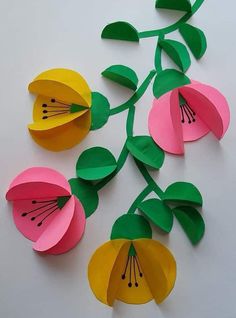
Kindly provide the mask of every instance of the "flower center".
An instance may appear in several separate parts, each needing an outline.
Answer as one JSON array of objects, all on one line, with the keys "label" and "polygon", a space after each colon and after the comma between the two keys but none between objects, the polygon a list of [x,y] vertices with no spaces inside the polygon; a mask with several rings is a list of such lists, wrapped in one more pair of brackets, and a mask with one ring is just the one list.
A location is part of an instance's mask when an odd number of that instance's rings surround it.
[{"label": "flower center", "polygon": [[126,280],[127,279],[128,284],[127,284],[130,288],[136,286],[134,287],[138,287],[139,286],[138,281],[138,279],[143,277],[143,273],[142,273],[140,264],[135,250],[132,244],[131,246],[128,255],[127,260],[123,274],[121,276],[122,280]]},{"label": "flower center", "polygon": [[193,110],[188,104],[181,94],[179,92],[179,102],[181,113],[181,122],[183,123],[188,122],[188,124],[190,124],[196,121],[196,117],[195,119],[196,114]]},{"label": "flower center", "polygon": [[51,104],[42,103],[42,119],[47,119],[56,116],[66,114],[73,113],[81,111],[88,109],[88,107],[80,105],[74,104],[68,104],[57,100],[53,98],[51,100]]},{"label": "flower center", "polygon": [[42,201],[34,200],[33,199],[31,203],[36,207],[30,211],[24,212],[20,215],[23,217],[27,217],[29,216],[31,221],[38,221],[37,226],[40,227],[47,218],[58,210],[61,210],[65,205],[70,198],[70,196],[63,196],[65,197],[60,197],[50,200],[46,200]]}]

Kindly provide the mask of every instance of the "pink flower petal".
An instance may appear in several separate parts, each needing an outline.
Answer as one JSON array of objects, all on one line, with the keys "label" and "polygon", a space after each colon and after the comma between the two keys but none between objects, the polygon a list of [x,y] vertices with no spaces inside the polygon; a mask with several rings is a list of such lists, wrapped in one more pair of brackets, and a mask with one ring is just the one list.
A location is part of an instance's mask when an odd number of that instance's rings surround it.
[{"label": "pink flower petal", "polygon": [[59,243],[49,250],[46,251],[47,254],[61,254],[66,252],[70,250],[76,246],[81,239],[83,235],[86,221],[85,216],[84,210],[81,204],[78,200],[79,199],[75,198],[75,212],[70,225],[67,231],[63,237],[59,242]]},{"label": "pink flower petal", "polygon": [[148,123],[149,130],[150,134],[156,143],[164,150],[171,153],[176,154],[184,154],[183,135],[181,125],[180,111],[179,102],[178,89],[167,93],[162,96],[158,99],[154,99],[153,106],[149,114]]},{"label": "pink flower petal", "polygon": [[211,86],[199,83],[192,83],[192,84],[185,86],[180,89],[180,92],[186,100],[191,108],[196,112],[201,119],[215,135],[218,139],[222,138],[228,128],[230,119],[229,107],[227,102],[224,96],[217,90]]},{"label": "pink flower petal", "polygon": [[183,140],[186,142],[187,141],[194,141],[201,138],[206,135],[209,131],[209,129],[206,125],[196,113],[195,119],[196,121],[189,124],[186,120],[185,123],[182,123],[183,136]]},{"label": "pink flower petal", "polygon": [[60,196],[66,196],[71,194],[70,186],[68,182],[63,175],[52,169],[44,167],[33,167],[24,171],[17,176],[12,182],[6,195],[6,199],[11,201],[16,200],[37,199],[42,198]]},{"label": "pink flower petal", "polygon": [[70,225],[75,212],[75,199],[73,195],[69,200],[62,209],[58,212],[56,217],[51,221],[45,229],[45,230],[38,239],[33,245],[33,249],[40,252],[44,252],[52,248],[58,244],[58,243],[63,237],[67,231]]}]

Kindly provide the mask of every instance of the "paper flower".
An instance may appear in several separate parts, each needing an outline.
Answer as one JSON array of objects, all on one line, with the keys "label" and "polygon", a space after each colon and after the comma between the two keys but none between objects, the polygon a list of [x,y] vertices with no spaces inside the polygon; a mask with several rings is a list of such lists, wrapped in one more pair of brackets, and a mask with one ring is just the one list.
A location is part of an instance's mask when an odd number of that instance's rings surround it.
[{"label": "paper flower", "polygon": [[152,109],[149,114],[148,123],[150,134],[156,143],[164,150],[170,153],[177,154],[184,154],[184,142],[197,140],[205,135],[211,130],[219,140],[223,137],[229,125],[230,118],[229,107],[225,97],[216,89],[210,86],[195,81],[191,81],[191,84],[175,89],[154,100]]},{"label": "paper flower", "polygon": [[39,74],[29,85],[29,91],[37,95],[34,105],[33,116],[34,123],[28,125],[29,132],[35,141],[41,146],[49,150],[58,151],[70,148],[77,144],[86,136],[89,131],[91,123],[91,116],[89,108],[91,107],[91,91],[83,77],[78,73],[74,71],[66,69],[52,69]]},{"label": "paper flower", "polygon": [[59,173],[53,169],[42,167],[34,167],[26,170],[21,173],[14,179],[10,185],[6,195],[6,199],[13,202],[13,216],[15,224],[19,231],[27,238],[34,242],[33,249],[39,252],[43,252],[49,254],[59,254],[67,252],[75,246],[81,239],[85,228],[85,216],[83,208],[81,204],[76,197],[72,195],[69,184],[65,178]]},{"label": "paper flower", "polygon": [[174,257],[169,250],[160,243],[151,238],[151,229],[149,224],[141,215],[124,215],[117,220],[113,227],[111,240],[104,244],[96,250],[91,259],[88,268],[88,275],[90,286],[97,299],[111,307],[116,299],[129,304],[142,304],[150,301],[153,299],[158,303],[162,302],[168,295],[171,291],[174,285],[176,277],[176,265]]}]

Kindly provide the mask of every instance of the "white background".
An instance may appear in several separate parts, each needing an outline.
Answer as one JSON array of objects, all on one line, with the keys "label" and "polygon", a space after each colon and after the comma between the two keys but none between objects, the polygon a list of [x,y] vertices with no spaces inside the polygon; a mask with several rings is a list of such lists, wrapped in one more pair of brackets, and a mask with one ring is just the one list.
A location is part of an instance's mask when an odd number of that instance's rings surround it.
[{"label": "white background", "polygon": [[[206,222],[206,233],[201,243],[193,248],[176,221],[170,236],[162,236],[154,230],[154,237],[159,239],[171,249],[177,259],[178,275],[174,290],[164,303],[158,307],[153,301],[145,305],[133,306],[116,302],[113,309],[98,302],[90,290],[86,275],[88,261],[94,250],[109,238],[111,227],[116,218],[127,210],[134,199],[146,184],[129,158],[122,172],[100,193],[100,204],[98,210],[87,222],[86,232],[82,241],[73,251],[61,256],[40,256],[31,250],[31,243],[16,230],[12,220],[10,204],[5,201],[4,196],[9,183],[16,174],[28,167],[36,165],[50,166],[61,172],[68,178],[75,177],[75,163],[81,151],[92,146],[100,145],[109,148],[117,157],[125,139],[125,113],[112,117],[104,128],[91,133],[81,144],[68,151],[53,153],[40,148],[30,137],[26,127],[31,121],[32,107],[34,98],[28,94],[27,85],[38,73],[49,68],[64,67],[79,71],[87,80],[91,88],[106,95],[114,107],[130,97],[130,92],[100,78],[100,71],[113,64],[125,64],[131,66],[142,81],[153,66],[155,38],[145,39],[136,44],[100,39],[101,30],[107,23],[118,20],[129,21],[141,31],[165,26],[177,20],[181,14],[164,11],[157,12],[154,8],[154,0],[103,0],[97,1],[67,0],[0,0],[0,39],[1,43],[0,62],[0,102],[1,116],[0,133],[1,155],[0,188],[0,317],[15,318],[52,318],[76,317],[129,318],[161,317],[170,318],[236,318],[236,291],[235,188],[236,179],[235,156],[236,117],[235,106],[236,88],[235,79],[236,56],[235,17],[236,8],[235,0],[207,0],[191,22],[204,30],[208,39],[208,51],[200,63],[194,61],[188,75],[197,80],[211,84],[221,90],[227,97],[231,107],[232,117],[231,127],[225,137],[220,143],[210,134],[199,141],[185,145],[186,154],[183,158],[167,155],[163,169],[154,177],[162,188],[178,180],[191,181],[200,188],[204,198],[203,216]],[[152,103],[151,88],[138,104],[135,125],[135,134],[147,134],[147,115]]]}]

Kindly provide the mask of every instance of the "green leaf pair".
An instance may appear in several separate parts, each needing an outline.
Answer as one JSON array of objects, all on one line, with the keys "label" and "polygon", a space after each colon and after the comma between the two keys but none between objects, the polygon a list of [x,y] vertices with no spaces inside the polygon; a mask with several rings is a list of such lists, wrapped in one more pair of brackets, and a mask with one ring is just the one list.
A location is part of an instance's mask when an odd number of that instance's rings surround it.
[{"label": "green leaf pair", "polygon": [[[141,203],[138,207],[141,212],[155,225],[168,234],[171,230],[173,225],[173,216],[175,216],[181,225],[186,234],[189,239],[194,245],[198,243],[204,235],[205,227],[204,221],[201,215],[196,208],[195,208],[190,205],[202,206],[202,197],[199,191],[193,184],[185,182],[176,182],[169,186],[166,190],[163,195],[162,200],[156,199],[149,199]],[[181,205],[174,208],[169,207],[167,204],[177,204],[181,203]]]}]

